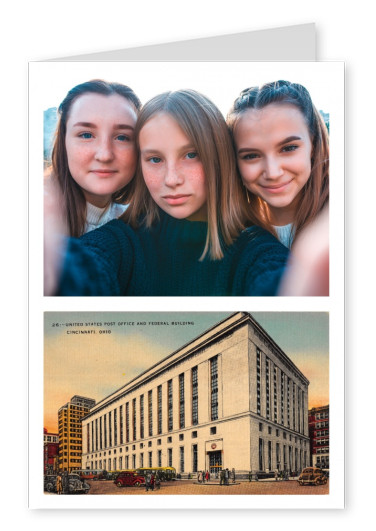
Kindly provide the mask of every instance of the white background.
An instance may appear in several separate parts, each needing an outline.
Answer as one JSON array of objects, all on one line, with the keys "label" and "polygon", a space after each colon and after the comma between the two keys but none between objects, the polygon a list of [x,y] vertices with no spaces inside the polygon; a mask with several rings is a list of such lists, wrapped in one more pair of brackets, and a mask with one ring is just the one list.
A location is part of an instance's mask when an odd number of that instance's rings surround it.
[{"label": "white background", "polygon": [[[89,3],[66,0],[62,3],[35,0],[2,5],[1,57],[1,104],[0,151],[2,156],[3,210],[2,281],[2,353],[3,357],[1,395],[2,410],[0,487],[2,494],[2,521],[8,526],[58,530],[76,526],[92,529],[112,528],[116,525],[159,528],[184,524],[201,528],[222,528],[259,525],[267,528],[290,529],[301,524],[306,529],[327,529],[334,525],[343,529],[369,527],[374,496],[373,471],[373,387],[374,383],[373,298],[375,293],[371,212],[375,195],[375,170],[371,156],[374,152],[374,59],[370,49],[374,33],[374,19],[370,10],[373,3],[362,0],[356,2],[317,0],[313,2],[270,0],[264,3],[239,0],[228,2],[193,0],[189,2],[163,1],[127,3],[123,0],[93,0]],[[27,426],[26,405],[27,363],[27,248],[27,126],[27,61],[49,58],[260,29],[312,22],[317,24],[317,57],[321,60],[344,60],[347,64],[347,90],[346,99],[347,121],[346,145],[347,159],[347,325],[346,329],[347,351],[347,428],[347,472],[346,509],[342,511],[229,511],[217,513],[200,511],[174,511],[158,516],[158,511],[134,513],[30,511],[26,508]]]}]

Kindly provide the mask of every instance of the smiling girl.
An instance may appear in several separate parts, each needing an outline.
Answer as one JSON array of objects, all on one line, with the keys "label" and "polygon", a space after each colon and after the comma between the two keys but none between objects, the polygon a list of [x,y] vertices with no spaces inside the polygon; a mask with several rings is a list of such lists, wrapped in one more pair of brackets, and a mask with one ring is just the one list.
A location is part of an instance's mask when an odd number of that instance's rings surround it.
[{"label": "smiling girl", "polygon": [[277,81],[262,86],[245,89],[236,100],[228,115],[227,122],[233,135],[239,171],[243,181],[249,205],[257,218],[257,223],[276,235],[284,245],[290,247],[294,239],[306,226],[312,222],[328,203],[329,195],[329,154],[327,129],[321,116],[314,106],[307,90],[301,85],[284,81]]},{"label": "smiling girl", "polygon": [[129,87],[118,83],[111,83],[101,80],[92,80],[76,86],[71,89],[59,107],[59,120],[52,155],[52,176],[60,188],[69,235],[77,237],[100,226],[123,213],[130,196],[130,184],[136,169],[137,155],[134,143],[134,130],[140,105],[139,99]]},{"label": "smiling girl", "polygon": [[111,222],[79,239],[70,238],[65,263],[58,291],[59,295],[196,295],[275,295],[286,263],[288,252],[270,233],[254,226],[244,229],[250,218],[237,174],[231,138],[223,116],[210,100],[192,89],[161,94],[149,101],[141,110],[135,130],[135,138],[140,154],[135,180],[135,191],[129,206],[120,219]]}]

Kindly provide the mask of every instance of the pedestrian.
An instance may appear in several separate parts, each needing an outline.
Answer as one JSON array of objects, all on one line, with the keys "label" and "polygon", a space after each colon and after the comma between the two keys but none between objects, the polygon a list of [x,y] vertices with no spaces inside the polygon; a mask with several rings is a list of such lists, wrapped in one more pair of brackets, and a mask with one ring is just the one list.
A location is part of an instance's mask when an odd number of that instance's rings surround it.
[{"label": "pedestrian", "polygon": [[208,482],[210,478],[210,475],[208,470],[207,469],[205,476],[206,482]]},{"label": "pedestrian", "polygon": [[220,472],[220,485],[223,485],[225,482],[225,471],[222,469]]},{"label": "pedestrian", "polygon": [[229,485],[229,470],[227,467],[225,470],[225,485]]},{"label": "pedestrian", "polygon": [[57,475],[56,483],[56,487],[57,493],[58,495],[62,494],[62,478],[60,474]]},{"label": "pedestrian", "polygon": [[198,482],[201,483],[202,481],[202,471],[199,471],[198,474]]},{"label": "pedestrian", "polygon": [[148,492],[148,491],[151,487],[151,476],[149,472],[146,476],[145,480],[145,484],[146,492]]},{"label": "pedestrian", "polygon": [[205,478],[206,480],[205,475],[206,477],[205,472],[205,471],[202,471],[202,482],[205,483]]},{"label": "pedestrian", "polygon": [[235,471],[234,467],[233,469],[232,467],[232,483],[235,483],[236,476]]},{"label": "pedestrian", "polygon": [[154,491],[155,481],[155,477],[153,473],[152,473],[150,477],[150,487],[152,491]]},{"label": "pedestrian", "polygon": [[274,477],[275,477],[275,481],[278,481],[278,472],[279,471],[275,470]]},{"label": "pedestrian", "polygon": [[160,490],[161,483],[160,478],[158,472],[156,473],[155,482],[155,488],[156,490]]}]

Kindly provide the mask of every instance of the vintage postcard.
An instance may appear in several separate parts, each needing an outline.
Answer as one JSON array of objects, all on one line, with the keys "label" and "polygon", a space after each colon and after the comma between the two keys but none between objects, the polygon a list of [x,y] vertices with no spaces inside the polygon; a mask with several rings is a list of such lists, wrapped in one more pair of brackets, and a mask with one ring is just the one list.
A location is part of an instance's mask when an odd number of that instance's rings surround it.
[{"label": "vintage postcard", "polygon": [[331,442],[332,416],[330,398],[332,391],[341,388],[341,383],[333,377],[329,386],[329,314],[322,312],[53,312],[44,314],[44,408],[43,475],[35,483],[40,490],[37,497],[45,507],[209,507],[224,506],[259,507],[270,496],[267,506],[300,507],[327,507],[340,496],[340,448]]}]

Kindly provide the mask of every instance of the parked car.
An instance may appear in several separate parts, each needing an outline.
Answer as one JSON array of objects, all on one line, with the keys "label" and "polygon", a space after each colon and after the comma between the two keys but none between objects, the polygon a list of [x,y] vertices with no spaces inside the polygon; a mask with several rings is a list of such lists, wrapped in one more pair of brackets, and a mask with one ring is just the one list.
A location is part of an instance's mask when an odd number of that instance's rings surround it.
[{"label": "parked car", "polygon": [[302,470],[301,474],[299,476],[298,481],[300,485],[310,484],[313,485],[321,485],[326,484],[328,479],[326,475],[321,468],[309,467]]},{"label": "parked car", "polygon": [[55,475],[45,475],[44,478],[44,491],[51,492],[56,492],[56,480],[57,476]]},{"label": "parked car", "polygon": [[[90,489],[90,485],[86,481],[82,480],[78,474],[72,473],[68,475],[68,492],[62,492],[65,494],[79,494],[81,493],[86,494]],[[44,491],[51,492],[57,492],[56,485],[57,475],[46,475],[44,478]],[[64,480],[63,483],[64,486]]]},{"label": "parked car", "polygon": [[145,477],[136,473],[132,472],[121,472],[115,480],[114,482],[118,487],[129,486],[136,486],[138,487],[145,484]]},{"label": "parked car", "polygon": [[77,474],[69,474],[68,477],[68,484],[69,494],[81,494],[79,493],[87,494],[90,489],[90,485],[84,480],[81,480],[80,476]]}]

